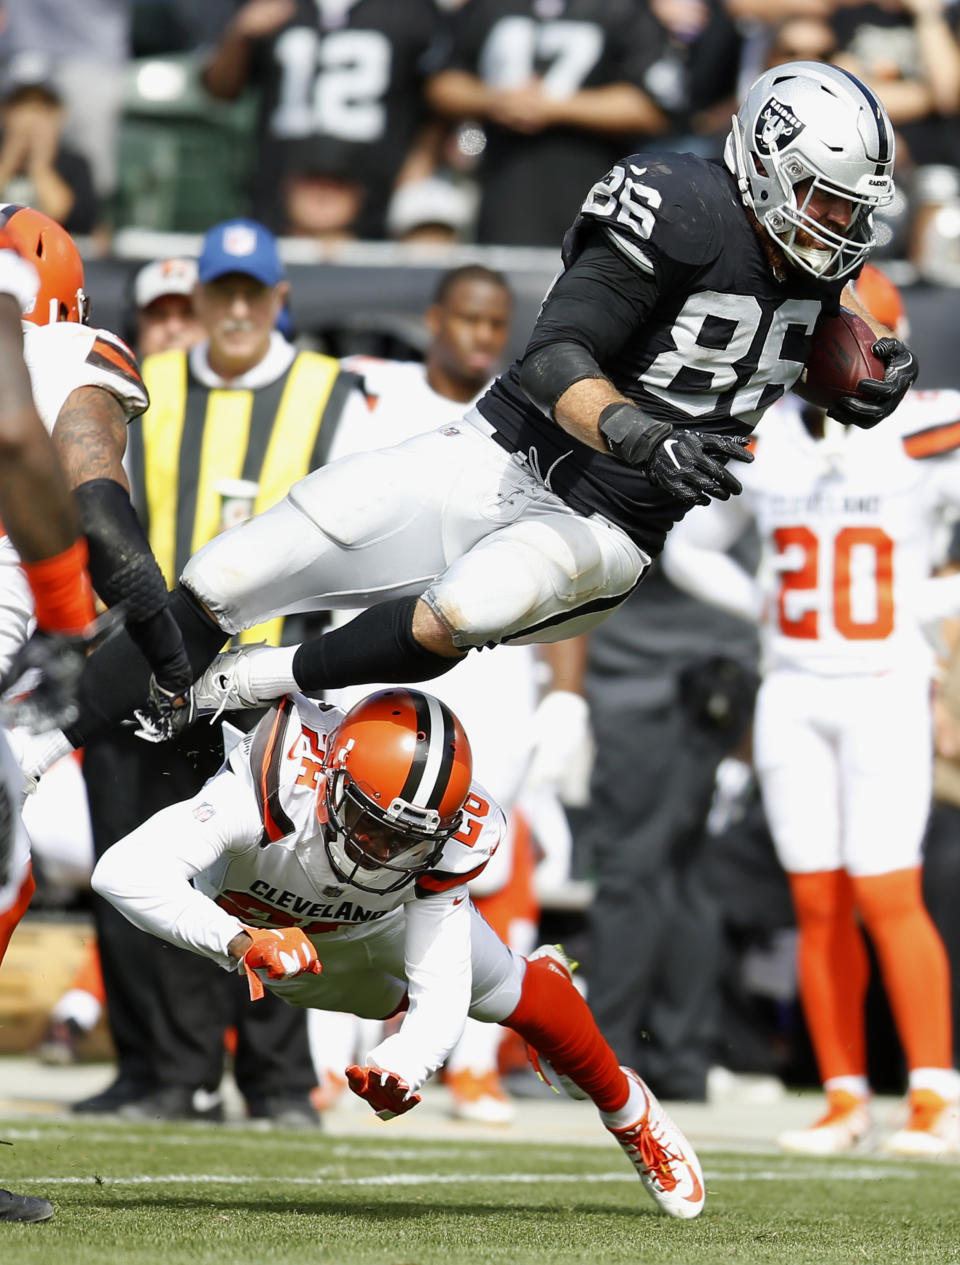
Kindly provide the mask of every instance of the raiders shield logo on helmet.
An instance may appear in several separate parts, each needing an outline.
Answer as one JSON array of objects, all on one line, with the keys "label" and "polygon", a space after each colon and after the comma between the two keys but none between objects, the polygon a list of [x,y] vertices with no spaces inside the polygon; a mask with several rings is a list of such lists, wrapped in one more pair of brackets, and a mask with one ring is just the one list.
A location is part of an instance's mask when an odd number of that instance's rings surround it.
[{"label": "raiders shield logo on helmet", "polygon": [[767,102],[758,114],[755,130],[755,139],[757,148],[761,153],[768,154],[781,149],[788,144],[804,129],[805,125],[791,110],[773,96]]}]

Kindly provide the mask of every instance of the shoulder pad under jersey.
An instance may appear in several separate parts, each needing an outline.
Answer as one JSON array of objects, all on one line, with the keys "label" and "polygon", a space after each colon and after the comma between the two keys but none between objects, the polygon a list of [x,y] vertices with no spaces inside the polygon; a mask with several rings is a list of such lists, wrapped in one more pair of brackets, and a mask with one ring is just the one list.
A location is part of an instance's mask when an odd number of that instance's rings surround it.
[{"label": "shoulder pad under jersey", "polygon": [[481,873],[506,834],[506,821],[502,810],[483,788],[474,782],[464,806],[462,823],[458,832],[447,841],[436,867],[419,878],[416,883],[417,896],[425,896],[467,883]]},{"label": "shoulder pad under jersey", "polygon": [[82,386],[93,386],[106,390],[118,400],[128,421],[148,408],[149,401],[135,354],[120,337],[110,331],[88,327],[74,322],[60,322],[40,327],[29,326],[25,335],[25,354],[39,411],[47,422],[47,413],[52,413],[54,422],[63,404],[72,391]]},{"label": "shoulder pad under jersey", "polygon": [[953,390],[911,390],[889,420],[900,427],[905,453],[916,460],[941,456],[955,452],[960,446],[960,392]]},{"label": "shoulder pad under jersey", "polygon": [[293,694],[278,700],[256,726],[250,744],[242,743],[230,760],[231,766],[240,771],[249,771],[264,827],[260,843],[276,842],[288,835],[296,834],[306,824],[313,828],[319,775],[328,735],[339,723],[344,713],[333,707]]},{"label": "shoulder pad under jersey", "polygon": [[[692,154],[634,154],[615,165],[607,175],[592,188],[573,227],[564,242],[564,262],[567,267],[581,250],[588,228],[599,225],[607,230],[615,245],[647,271],[652,271],[658,258],[689,266],[705,265],[722,250],[724,214],[730,212],[732,191],[722,169]],[[733,207],[742,216],[742,208]]]}]

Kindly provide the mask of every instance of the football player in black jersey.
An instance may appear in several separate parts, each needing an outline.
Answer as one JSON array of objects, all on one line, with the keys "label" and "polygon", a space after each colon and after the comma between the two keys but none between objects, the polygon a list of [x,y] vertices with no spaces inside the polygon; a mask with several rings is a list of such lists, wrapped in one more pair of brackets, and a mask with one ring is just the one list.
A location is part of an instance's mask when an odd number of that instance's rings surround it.
[{"label": "football player in black jersey", "polygon": [[[204,705],[248,706],[283,692],[383,681],[427,680],[449,669],[471,648],[504,642],[559,641],[595,626],[636,587],[671,527],[691,506],[741,490],[726,461],[752,459],[742,444],[767,408],[798,380],[819,314],[837,310],[841,295],[875,245],[871,216],[893,195],[894,140],[889,118],[873,93],[847,72],[802,61],[768,71],[754,84],[733,123],[722,165],[690,155],[633,155],[620,163],[591,190],[564,244],[564,270],[547,296],[523,358],[497,380],[464,421],[394,447],[337,461],[296,484],[278,505],[208,544],[187,564],[174,603],[199,672],[224,638],[274,615],[302,609],[368,608],[340,629],[303,646],[230,652],[203,675],[197,692]],[[91,706],[69,738],[82,743],[95,717],[127,715],[147,681],[120,639],[88,661],[86,694]],[[847,404],[841,420],[868,427],[890,414],[917,375],[915,357],[874,323],[887,374]]]},{"label": "football player in black jersey", "polygon": [[[437,32],[438,12],[431,0],[247,0],[224,26],[203,70],[204,85],[215,96],[233,100],[250,83],[260,91],[257,131],[259,148],[253,190],[254,216],[278,232],[285,231],[284,197],[286,177],[296,174],[306,146],[315,144],[315,163],[325,152],[336,156],[336,169],[328,173],[339,180],[346,161],[364,185],[366,196],[355,231],[361,236],[383,236],[383,220],[388,196],[420,123],[423,60]],[[325,174],[314,166],[310,175]]]},{"label": "football player in black jersey", "polygon": [[487,140],[479,161],[478,242],[555,247],[575,214],[586,187],[642,137],[653,137],[667,130],[669,111],[681,105],[682,75],[670,49],[665,31],[646,5],[632,0],[565,0],[559,4],[537,0],[468,0],[450,16],[451,43],[441,68],[427,79],[426,94],[432,108],[448,118],[479,120]]}]

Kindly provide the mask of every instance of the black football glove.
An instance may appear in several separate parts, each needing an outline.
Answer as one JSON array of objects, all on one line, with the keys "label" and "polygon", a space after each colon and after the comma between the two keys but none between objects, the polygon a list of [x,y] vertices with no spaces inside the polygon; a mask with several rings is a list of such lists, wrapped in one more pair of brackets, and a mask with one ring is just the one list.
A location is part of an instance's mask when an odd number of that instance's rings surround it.
[{"label": "black football glove", "polygon": [[86,657],[123,623],[122,611],[115,607],[101,615],[80,634],[52,633],[37,629],[15,655],[0,682],[0,695],[12,694],[0,706],[4,722],[9,726],[20,726],[37,733],[68,726],[77,719],[79,712],[77,697],[80,679]]},{"label": "black football glove", "polygon": [[650,418],[633,404],[618,402],[605,407],[599,416],[598,429],[611,452],[622,460],[643,470],[650,482],[675,496],[688,508],[697,504],[707,504],[711,498],[724,500],[742,491],[741,484],[720,462],[730,459],[751,463],[754,457],[746,448],[746,440],[674,428],[670,423]]},{"label": "black football glove", "polygon": [[687,507],[708,504],[711,499],[726,500],[742,491],[742,483],[721,463],[729,459],[750,463],[755,458],[746,447],[747,440],[686,430],[675,429],[671,435],[656,445],[645,463],[643,469],[651,483],[676,497]]},{"label": "black football glove", "polygon": [[155,676],[151,676],[147,701],[133,713],[139,725],[134,735],[150,743],[162,743],[179,737],[193,722],[196,716],[195,698],[192,685],[185,690],[174,693],[159,685]]},{"label": "black football glove", "polygon": [[829,409],[828,415],[845,424],[867,429],[871,428],[890,415],[897,407],[918,376],[918,364],[916,356],[902,341],[894,337],[883,337],[873,344],[872,351],[885,365],[884,379],[863,379],[858,385],[858,396],[847,400]]}]

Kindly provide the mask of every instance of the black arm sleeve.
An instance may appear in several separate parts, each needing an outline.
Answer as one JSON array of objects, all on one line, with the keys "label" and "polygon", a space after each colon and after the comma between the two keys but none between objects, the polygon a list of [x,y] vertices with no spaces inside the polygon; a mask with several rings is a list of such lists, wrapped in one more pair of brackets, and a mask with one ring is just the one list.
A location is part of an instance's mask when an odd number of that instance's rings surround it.
[{"label": "black arm sleeve", "polygon": [[122,602],[126,611],[126,625],[130,636],[149,663],[160,685],[175,694],[187,689],[194,678],[184,648],[181,633],[168,609],[169,596],[165,582],[140,522],[124,488],[113,479],[99,478],[81,484],[73,490],[90,553],[90,572],[94,590],[108,607]]},{"label": "black arm sleeve", "polygon": [[591,235],[585,247],[572,264],[558,279],[546,298],[523,357],[550,343],[572,341],[581,344],[601,366],[620,349],[628,337],[634,336],[656,303],[660,290],[657,276],[644,272],[617,248],[605,232],[598,228]]}]

